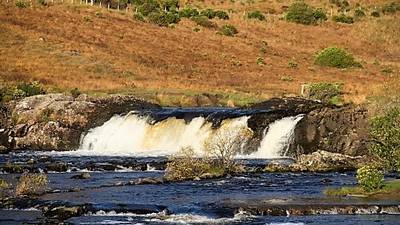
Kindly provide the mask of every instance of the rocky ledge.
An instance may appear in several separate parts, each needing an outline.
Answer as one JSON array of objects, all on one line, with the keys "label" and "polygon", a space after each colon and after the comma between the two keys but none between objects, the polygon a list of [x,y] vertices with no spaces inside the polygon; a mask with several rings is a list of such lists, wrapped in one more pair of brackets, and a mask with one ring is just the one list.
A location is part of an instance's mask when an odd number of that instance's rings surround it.
[{"label": "rocky ledge", "polygon": [[264,170],[266,172],[330,172],[353,171],[360,167],[369,163],[374,159],[368,156],[352,156],[318,150],[318,151],[309,154],[301,155],[298,158],[294,163],[290,164],[284,164],[277,162],[273,161],[266,166]]},{"label": "rocky ledge", "polygon": [[80,136],[92,128],[100,125],[116,114],[125,113],[134,110],[158,108],[159,106],[131,96],[112,95],[104,97],[90,97],[86,95],[82,95],[76,98],[62,94],[48,94],[29,97],[17,102],[13,102],[1,107],[0,126],[0,150],[20,150],[24,149],[37,150],[55,150],[60,151],[76,149],[79,145]]}]

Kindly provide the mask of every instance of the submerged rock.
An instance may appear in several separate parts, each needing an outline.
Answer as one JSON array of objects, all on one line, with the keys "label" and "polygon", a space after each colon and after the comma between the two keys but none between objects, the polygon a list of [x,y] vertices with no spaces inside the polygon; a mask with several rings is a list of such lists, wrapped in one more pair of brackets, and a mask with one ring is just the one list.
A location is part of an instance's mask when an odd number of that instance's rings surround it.
[{"label": "submerged rock", "polygon": [[90,173],[84,172],[85,173],[78,174],[71,177],[71,179],[90,179],[91,176]]}]

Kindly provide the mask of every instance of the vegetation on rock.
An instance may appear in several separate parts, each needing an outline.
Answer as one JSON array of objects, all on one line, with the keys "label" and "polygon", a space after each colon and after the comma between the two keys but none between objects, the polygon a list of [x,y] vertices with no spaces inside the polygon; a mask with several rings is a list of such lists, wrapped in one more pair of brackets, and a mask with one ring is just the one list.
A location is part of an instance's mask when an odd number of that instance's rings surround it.
[{"label": "vegetation on rock", "polygon": [[334,104],[336,105],[342,103],[343,84],[337,83],[331,83],[321,82],[319,83],[313,83],[308,86],[308,97],[315,100],[319,100],[323,102],[328,103]]},{"label": "vegetation on rock", "polygon": [[27,195],[39,195],[44,193],[47,187],[48,183],[48,179],[46,174],[37,174],[25,173],[23,174],[22,174],[16,186],[15,192],[16,196]]}]

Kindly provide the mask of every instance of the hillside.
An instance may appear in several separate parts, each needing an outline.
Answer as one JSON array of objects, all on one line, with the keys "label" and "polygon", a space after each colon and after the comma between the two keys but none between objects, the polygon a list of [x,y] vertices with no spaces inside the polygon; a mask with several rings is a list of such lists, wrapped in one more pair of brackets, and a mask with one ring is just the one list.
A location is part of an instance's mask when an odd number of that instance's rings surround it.
[{"label": "hillside", "polygon": [[[365,10],[367,16],[358,19],[352,24],[332,22],[331,16],[337,14],[338,7],[327,0],[321,1],[310,0],[305,2],[315,7],[321,7],[328,12],[328,20],[316,25],[302,25],[283,20],[284,12],[292,1],[287,0],[235,1],[193,1],[189,3],[200,8],[224,9],[229,12],[229,20],[212,19],[217,25],[232,24],[237,28],[238,34],[232,37],[217,34],[217,29],[198,26],[191,20],[184,18],[177,24],[170,27],[163,27],[134,19],[132,11],[109,10],[95,6],[65,3],[58,3],[42,6],[36,3],[26,8],[18,8],[12,0],[8,4],[5,0],[0,3],[0,80],[5,83],[16,83],[22,81],[38,81],[52,91],[66,91],[76,88],[88,93],[134,93],[167,104],[180,104],[181,95],[194,95],[198,93],[208,93],[215,94],[224,101],[231,99],[239,103],[277,96],[299,94],[301,84],[322,81],[344,83],[347,101],[362,102],[369,96],[378,94],[384,85],[398,82],[400,63],[400,11],[375,17],[370,16],[370,12],[376,7],[380,7],[392,1],[380,0],[376,1],[366,0],[350,1],[353,10],[358,2]],[[342,69],[318,66],[314,64],[315,53],[328,46],[337,46],[346,49],[362,64],[362,68]],[[254,10],[260,10],[266,15],[266,21],[251,20],[244,17],[245,13]]]}]

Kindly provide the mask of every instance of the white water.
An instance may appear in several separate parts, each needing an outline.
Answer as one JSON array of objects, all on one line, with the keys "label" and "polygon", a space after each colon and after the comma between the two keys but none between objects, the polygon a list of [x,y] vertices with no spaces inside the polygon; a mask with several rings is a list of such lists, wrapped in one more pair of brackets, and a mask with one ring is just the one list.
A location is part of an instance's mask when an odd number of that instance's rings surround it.
[{"label": "white water", "polygon": [[[229,137],[246,139],[245,132],[250,130],[247,126],[247,121],[249,117],[245,116],[237,118],[224,120],[218,129],[213,129],[212,124],[201,117],[194,118],[188,124],[184,120],[172,117],[154,124],[149,123],[150,118],[146,117],[141,117],[134,114],[129,114],[124,116],[117,115],[113,117],[103,125],[90,130],[82,139],[80,149],[72,153],[79,155],[96,155],[119,156],[168,156],[176,153],[184,147],[190,147],[194,149],[195,153],[200,156],[204,154],[204,143],[211,138],[219,137],[222,135]],[[296,124],[302,117],[301,116],[284,118],[271,124],[267,133],[263,139],[259,150],[247,158],[276,158],[281,156],[290,141],[292,134]]]},{"label": "white water", "polygon": [[268,130],[262,140],[258,151],[250,155],[250,158],[278,158],[286,155],[292,141],[293,137],[294,130],[297,124],[303,117],[303,115],[299,115],[294,117],[286,117],[280,120],[278,120],[269,125]]},{"label": "white water", "polygon": [[129,114],[125,116],[116,115],[100,127],[95,128],[89,131],[87,135],[82,140],[80,149],[75,153],[85,155],[121,155],[144,156],[160,156],[171,155],[177,152],[184,147],[192,147],[198,155],[202,155],[205,141],[219,131],[232,131],[228,135],[240,135],[240,129],[247,129],[247,123],[248,117],[243,117],[224,120],[218,130],[212,129],[212,123],[208,122],[202,117],[195,118],[188,123],[183,120],[172,117],[155,124],[150,124],[148,117],[140,117],[137,115]]}]

